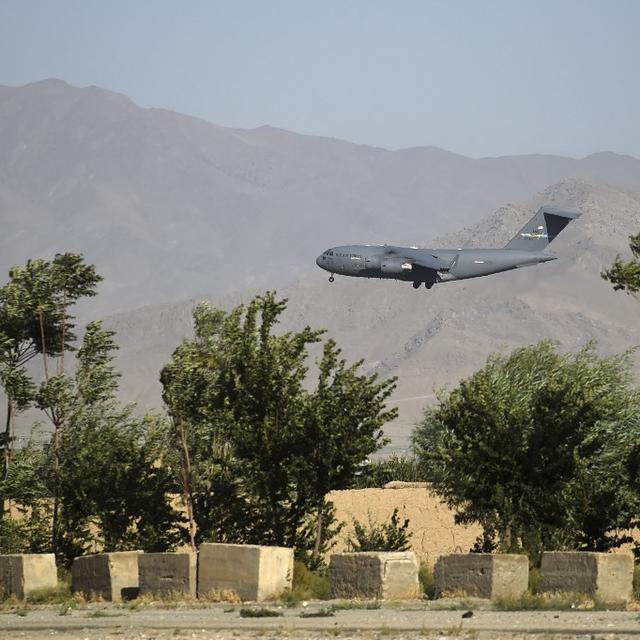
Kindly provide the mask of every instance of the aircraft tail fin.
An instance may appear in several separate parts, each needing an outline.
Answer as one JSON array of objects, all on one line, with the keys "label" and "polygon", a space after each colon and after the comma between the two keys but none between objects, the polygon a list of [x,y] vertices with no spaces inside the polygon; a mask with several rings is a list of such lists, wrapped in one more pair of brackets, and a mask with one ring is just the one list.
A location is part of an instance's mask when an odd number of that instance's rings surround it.
[{"label": "aircraft tail fin", "polygon": [[582,214],[576,211],[564,210],[553,207],[543,206],[537,212],[505,247],[507,249],[515,249],[536,252],[543,251],[550,242],[573,220]]}]

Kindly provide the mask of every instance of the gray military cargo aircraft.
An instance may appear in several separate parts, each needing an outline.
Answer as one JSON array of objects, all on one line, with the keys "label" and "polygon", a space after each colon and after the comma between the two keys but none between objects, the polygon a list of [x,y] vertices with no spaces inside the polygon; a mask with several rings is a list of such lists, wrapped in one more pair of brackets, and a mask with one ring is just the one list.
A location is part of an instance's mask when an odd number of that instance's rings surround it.
[{"label": "gray military cargo aircraft", "polygon": [[555,260],[555,256],[543,253],[548,244],[573,220],[580,216],[579,212],[563,210],[543,205],[512,240],[503,249],[427,249],[415,247],[401,247],[385,245],[348,245],[328,249],[317,258],[316,264],[330,273],[329,281],[334,282],[334,274],[357,277],[394,279],[411,282],[417,290],[423,283],[428,290],[436,283],[479,277]]}]

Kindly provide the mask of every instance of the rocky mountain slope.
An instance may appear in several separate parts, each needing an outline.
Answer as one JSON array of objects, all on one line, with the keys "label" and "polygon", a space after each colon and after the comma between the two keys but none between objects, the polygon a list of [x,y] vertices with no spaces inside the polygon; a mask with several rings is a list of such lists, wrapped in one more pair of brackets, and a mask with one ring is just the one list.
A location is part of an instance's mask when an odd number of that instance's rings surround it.
[{"label": "rocky mountain slope", "polygon": [[300,135],[267,127],[251,130],[229,129],[162,109],[141,109],[124,96],[94,87],[76,88],[54,79],[19,87],[0,87],[0,272],[31,257],[67,250],[82,251],[105,278],[100,295],[87,307],[85,315],[109,313],[205,293],[219,294],[251,287],[281,287],[315,271],[314,257],[327,246],[350,242],[424,243],[437,235],[477,222],[483,215],[508,201],[519,201],[566,176],[584,176],[640,192],[640,160],[604,152],[580,160],[550,156],[529,156],[471,159],[431,147],[394,151],[352,144],[344,141]]},{"label": "rocky mountain slope", "polygon": [[[365,358],[368,368],[385,376],[398,375],[398,388],[393,399],[400,409],[400,418],[386,429],[393,439],[393,447],[402,449],[425,404],[433,401],[435,389],[453,384],[482,365],[491,352],[533,343],[544,338],[554,338],[563,350],[574,350],[594,338],[603,353],[621,352],[640,342],[639,301],[622,293],[617,293],[599,276],[602,268],[628,249],[627,237],[640,229],[640,196],[604,185],[570,178],[548,188],[527,202],[502,207],[479,223],[443,240],[441,246],[503,246],[542,203],[581,210],[584,216],[569,226],[548,249],[561,259],[543,265],[473,280],[436,285],[432,290],[413,290],[410,284],[390,281],[360,280],[337,277],[332,285],[319,269],[309,277],[278,291],[290,301],[282,329],[299,329],[308,324],[327,328],[329,335],[335,337],[349,359]],[[148,406],[159,406],[158,372],[182,337],[190,334],[192,299],[171,304],[151,306],[109,318],[107,323],[118,332],[125,395]],[[212,299],[225,309],[250,298],[253,291]]]}]

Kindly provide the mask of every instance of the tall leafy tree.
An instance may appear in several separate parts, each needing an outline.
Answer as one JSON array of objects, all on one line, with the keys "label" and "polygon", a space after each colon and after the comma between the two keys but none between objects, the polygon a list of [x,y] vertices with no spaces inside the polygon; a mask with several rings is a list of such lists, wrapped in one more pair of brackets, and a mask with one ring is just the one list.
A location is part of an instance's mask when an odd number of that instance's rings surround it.
[{"label": "tall leafy tree", "polygon": [[[638,482],[631,461],[635,455],[627,434],[637,432],[635,416],[640,404],[640,394],[633,388],[629,355],[600,358],[591,344],[575,354],[561,355],[548,340],[536,345],[519,349],[508,356],[492,355],[485,366],[449,393],[440,392],[438,405],[426,410],[424,418],[414,431],[413,444],[425,476],[448,505],[456,510],[458,523],[479,522],[487,532],[497,531],[500,545],[507,549],[524,548],[536,555],[543,548],[581,548],[601,551],[622,541],[610,532],[634,525],[638,514],[638,500],[628,488]],[[617,456],[620,461],[615,467],[609,463]]]},{"label": "tall leafy tree", "polygon": [[[59,475],[60,457],[59,450],[60,432],[63,427],[71,401],[72,385],[64,370],[65,352],[73,350],[76,337],[74,333],[74,317],[70,312],[71,307],[81,298],[95,296],[97,287],[102,278],[97,273],[94,266],[85,264],[82,254],[64,253],[55,255],[53,261],[29,260],[23,268],[15,267],[10,273],[12,281],[24,289],[29,300],[32,316],[38,327],[40,339],[39,351],[42,355],[44,380],[37,395],[37,403],[47,416],[53,427],[52,449],[53,459],[53,507],[52,548],[57,551],[59,523]],[[57,358],[55,373],[50,371],[49,356]],[[56,330],[48,341],[47,327],[52,325]]]},{"label": "tall leafy tree", "polygon": [[78,352],[75,377],[64,377],[68,389],[65,407],[65,427],[60,433],[57,452],[50,452],[51,482],[59,497],[60,505],[58,529],[55,533],[59,554],[67,561],[88,549],[97,536],[101,547],[107,551],[140,548],[150,551],[167,550],[182,540],[179,518],[169,502],[174,483],[164,459],[167,453],[167,427],[165,421],[151,415],[140,417],[134,415],[131,407],[122,407],[117,399],[119,373],[113,368],[113,354],[117,347],[114,340],[114,332],[104,329],[100,322],[92,322],[87,326],[82,345]]},{"label": "tall leafy tree", "polygon": [[21,411],[29,407],[35,398],[36,388],[27,372],[26,365],[42,351],[44,342],[41,338],[42,331],[51,336],[56,334],[59,327],[55,321],[40,327],[34,312],[34,307],[29,291],[20,280],[15,278],[12,271],[11,280],[0,289],[0,380],[6,396],[6,415],[4,429],[1,440],[3,459],[2,479],[6,480],[9,472],[16,415]]},{"label": "tall leafy tree", "polygon": [[275,330],[287,301],[277,299],[274,293],[268,293],[226,314],[203,303],[194,312],[195,338],[182,342],[161,374],[165,400],[172,422],[176,447],[181,453],[183,494],[197,526],[196,537],[302,547],[322,537],[322,524],[331,520],[331,507],[324,502],[326,491],[350,481],[359,464],[383,443],[381,425],[396,414],[384,409],[384,401],[393,389],[393,381],[380,383],[358,372],[360,363],[347,368],[333,341],[325,345],[317,392],[307,390],[308,347],[319,342],[324,331],[305,328],[301,331],[277,334]]},{"label": "tall leafy tree", "polygon": [[[58,358],[57,373],[63,373],[65,350],[70,349],[75,338],[73,331],[73,318],[69,312],[70,307],[81,297],[95,295],[95,288],[100,279],[92,265],[85,265],[81,254],[65,253],[56,255],[52,261],[40,259],[30,260],[22,267],[15,267],[10,270],[8,283],[0,289],[0,382],[3,386],[7,399],[6,422],[1,444],[3,452],[3,478],[8,478],[16,413],[28,407],[35,400],[36,390],[25,366],[37,355],[42,355],[44,383],[49,384],[49,357]],[[56,431],[60,425],[60,415],[51,407],[50,415]]]},{"label": "tall leafy tree", "polygon": [[241,494],[237,461],[231,454],[227,425],[220,418],[220,412],[212,408],[209,402],[211,391],[218,379],[225,332],[238,318],[238,312],[228,315],[203,301],[194,308],[194,337],[183,341],[174,352],[171,360],[162,370],[160,378],[163,386],[163,398],[170,418],[174,465],[179,471],[177,477],[187,514],[190,544],[195,551],[198,541],[209,540],[242,542],[246,536],[245,523],[249,522],[251,516]]},{"label": "tall leafy tree", "polygon": [[397,417],[397,408],[387,409],[385,404],[395,387],[395,378],[379,382],[376,375],[369,376],[361,372],[363,360],[348,366],[335,342],[330,339],[324,345],[323,356],[320,362],[317,387],[308,397],[306,401],[303,440],[304,446],[299,459],[301,481],[305,482],[310,501],[315,507],[316,528],[313,554],[317,560],[321,552],[323,539],[323,514],[326,508],[326,496],[330,491],[347,488],[371,453],[381,448],[389,440],[384,437],[382,426]]},{"label": "tall leafy tree", "polygon": [[630,237],[630,248],[633,256],[632,260],[625,262],[618,256],[611,267],[602,273],[603,278],[611,282],[614,286],[614,290],[625,290],[629,293],[636,294],[640,291],[640,233]]}]

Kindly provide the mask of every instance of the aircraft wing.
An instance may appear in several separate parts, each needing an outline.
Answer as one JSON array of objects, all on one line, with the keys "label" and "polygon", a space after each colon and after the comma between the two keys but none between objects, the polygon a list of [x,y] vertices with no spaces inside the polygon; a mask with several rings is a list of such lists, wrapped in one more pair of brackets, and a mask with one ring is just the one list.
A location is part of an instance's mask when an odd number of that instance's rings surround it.
[{"label": "aircraft wing", "polygon": [[440,258],[437,254],[429,252],[425,252],[420,255],[413,258],[413,264],[435,271],[448,271],[451,265],[451,260]]}]

